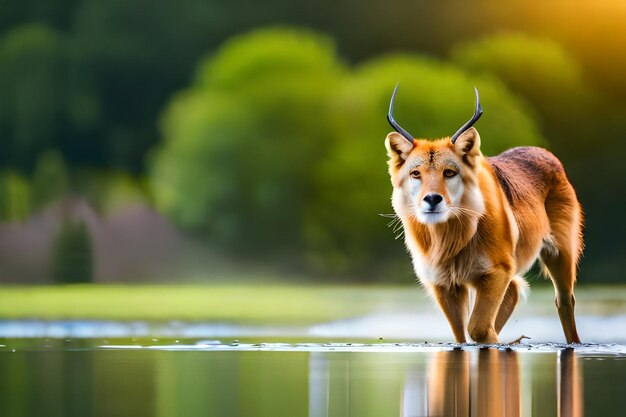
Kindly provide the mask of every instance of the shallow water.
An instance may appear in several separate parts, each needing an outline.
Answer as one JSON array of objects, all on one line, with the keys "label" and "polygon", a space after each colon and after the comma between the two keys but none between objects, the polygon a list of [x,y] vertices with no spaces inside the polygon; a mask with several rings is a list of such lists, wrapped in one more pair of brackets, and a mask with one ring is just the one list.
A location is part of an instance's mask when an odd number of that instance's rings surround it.
[{"label": "shallow water", "polygon": [[622,416],[626,403],[626,346],[590,344],[573,348],[560,344],[540,344],[483,348],[476,345],[457,345],[442,343],[371,343],[302,341],[264,342],[260,339],[222,340],[136,337],[109,339],[66,339],[54,338],[0,339],[0,415],[7,416],[309,416],[500,416]]},{"label": "shallow water", "polygon": [[[313,324],[278,325],[273,323],[261,324],[170,321],[170,322],[73,320],[57,321],[29,320],[0,320],[0,338],[129,338],[138,337],[203,338],[234,338],[244,337],[260,339],[269,338],[331,340],[343,339],[360,340],[376,340],[380,338],[416,342],[426,342],[449,341],[452,336],[448,323],[440,312],[433,309],[429,312],[406,314],[379,312],[353,318]],[[558,315],[515,314],[500,335],[501,341],[513,341],[523,334],[529,336],[533,343],[557,341],[565,342]],[[579,333],[583,341],[604,344],[613,343],[626,344],[626,314],[607,315],[578,315],[577,320]]]}]

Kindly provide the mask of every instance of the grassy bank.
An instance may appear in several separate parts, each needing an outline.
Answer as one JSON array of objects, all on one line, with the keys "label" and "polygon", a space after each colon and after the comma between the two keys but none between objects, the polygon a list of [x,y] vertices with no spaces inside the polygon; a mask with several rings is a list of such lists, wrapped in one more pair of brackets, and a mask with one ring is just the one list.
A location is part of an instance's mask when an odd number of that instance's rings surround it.
[{"label": "grassy bank", "polygon": [[152,285],[125,286],[119,285],[14,286],[0,287],[0,318],[11,319],[35,318],[40,319],[62,319],[165,320],[200,320],[242,322],[303,323],[339,319],[367,313],[373,310],[389,310],[415,302],[427,303],[417,286],[301,286],[281,284],[269,284],[257,285],[243,284],[236,285],[186,286]]},{"label": "grassy bank", "polygon": [[[180,286],[170,285],[134,285],[4,286],[0,288],[0,319],[47,319],[155,320],[164,321],[175,320],[289,324],[294,323],[312,323],[353,317],[376,312],[388,312],[411,313],[437,310],[417,285],[343,285],[339,286],[323,285],[297,285],[281,283],[267,284],[247,284],[190,285]],[[577,289],[577,313],[582,314],[626,314],[626,286],[600,287],[581,287]],[[550,287],[534,287],[527,302],[519,308],[535,314],[554,314],[553,291]]]}]

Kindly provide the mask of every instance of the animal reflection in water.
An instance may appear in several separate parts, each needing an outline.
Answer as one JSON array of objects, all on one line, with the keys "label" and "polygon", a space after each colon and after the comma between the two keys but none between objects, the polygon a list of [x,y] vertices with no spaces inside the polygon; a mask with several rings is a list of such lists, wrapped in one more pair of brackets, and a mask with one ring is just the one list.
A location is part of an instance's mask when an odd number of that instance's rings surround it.
[{"label": "animal reflection in water", "polygon": [[[512,417],[535,414],[534,410],[526,410],[522,414],[522,399],[521,374],[518,354],[510,350],[481,349],[478,353],[478,360],[474,364],[470,357],[471,352],[457,350],[450,352],[435,352],[429,371],[427,403],[427,416],[503,416]],[[560,417],[583,417],[582,381],[573,349],[564,349],[560,353],[557,363],[557,394],[556,415]],[[403,413],[406,417],[412,414]]]},{"label": "animal reflection in water", "polygon": [[581,365],[572,348],[543,353],[535,352],[526,353],[489,348],[477,349],[472,348],[407,354],[382,354],[315,352],[310,353],[308,394],[309,404],[309,417],[350,416],[369,417],[385,415],[398,415],[402,417],[435,416],[491,417],[542,416],[583,417],[583,398]]}]

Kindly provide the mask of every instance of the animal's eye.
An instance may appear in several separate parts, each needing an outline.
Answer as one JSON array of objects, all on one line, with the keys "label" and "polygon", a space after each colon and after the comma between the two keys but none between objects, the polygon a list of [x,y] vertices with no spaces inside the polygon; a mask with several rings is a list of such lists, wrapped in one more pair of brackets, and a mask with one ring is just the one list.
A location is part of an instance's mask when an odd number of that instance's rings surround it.
[{"label": "animal's eye", "polygon": [[446,178],[450,178],[456,176],[457,174],[457,172],[453,170],[449,169],[445,169],[447,170],[444,170],[444,175]]},{"label": "animal's eye", "polygon": [[421,177],[421,175],[419,171],[417,170],[413,170],[415,171],[412,171],[410,175],[411,175],[412,178],[416,179],[420,179]]}]

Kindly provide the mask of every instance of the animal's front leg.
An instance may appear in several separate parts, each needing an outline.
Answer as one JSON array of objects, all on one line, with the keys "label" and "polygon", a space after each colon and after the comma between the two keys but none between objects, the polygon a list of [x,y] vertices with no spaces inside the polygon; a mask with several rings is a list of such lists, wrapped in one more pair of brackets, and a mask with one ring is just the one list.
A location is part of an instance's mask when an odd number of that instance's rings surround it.
[{"label": "animal's front leg", "polygon": [[465,324],[467,320],[468,304],[468,289],[464,286],[455,286],[449,287],[437,286],[433,286],[432,290],[450,325],[454,334],[457,343],[466,343],[465,330]]},{"label": "animal's front leg", "polygon": [[505,294],[511,280],[510,275],[503,271],[499,271],[483,276],[476,284],[476,298],[474,307],[469,321],[468,328],[470,337],[476,342],[489,344],[498,343],[498,334],[496,330],[496,318]]}]

